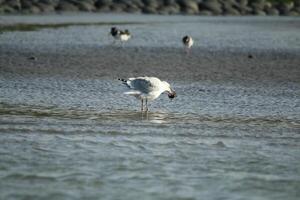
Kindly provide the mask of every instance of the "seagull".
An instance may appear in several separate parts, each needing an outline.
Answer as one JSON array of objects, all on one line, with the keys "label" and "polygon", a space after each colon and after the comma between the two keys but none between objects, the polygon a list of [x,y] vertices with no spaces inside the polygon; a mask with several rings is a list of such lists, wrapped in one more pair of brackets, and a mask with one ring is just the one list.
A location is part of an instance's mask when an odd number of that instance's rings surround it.
[{"label": "seagull", "polygon": [[110,33],[113,37],[116,40],[120,40],[122,42],[128,41],[131,37],[131,35],[129,31],[127,29],[123,31],[115,27],[112,27]]},{"label": "seagull", "polygon": [[141,111],[143,112],[144,108],[143,104],[145,100],[145,109],[147,113],[148,109],[148,100],[153,100],[159,97],[162,93],[166,92],[167,93],[169,98],[172,99],[176,97],[176,93],[170,86],[170,84],[165,81],[161,81],[161,80],[155,77],[138,77],[134,78],[128,78],[127,80],[123,79],[119,79],[125,85],[129,88],[129,91],[125,92],[124,94],[130,95],[135,97],[140,100],[141,100]]},{"label": "seagull", "polygon": [[185,47],[186,54],[187,53],[189,53],[191,48],[194,43],[193,39],[191,39],[193,38],[187,35],[183,37],[182,40],[183,44]]}]

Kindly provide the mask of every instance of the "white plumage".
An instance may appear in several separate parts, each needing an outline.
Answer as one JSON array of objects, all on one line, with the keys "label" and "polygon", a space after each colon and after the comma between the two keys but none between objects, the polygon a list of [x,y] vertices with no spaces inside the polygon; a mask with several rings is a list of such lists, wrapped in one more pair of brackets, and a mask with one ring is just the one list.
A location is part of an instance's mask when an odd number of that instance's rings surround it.
[{"label": "white plumage", "polygon": [[128,41],[131,37],[131,35],[129,34],[120,34],[119,38],[120,38],[121,41]]},{"label": "white plumage", "polygon": [[186,44],[187,48],[191,48],[193,46],[194,42],[192,38],[190,38],[189,42]]}]

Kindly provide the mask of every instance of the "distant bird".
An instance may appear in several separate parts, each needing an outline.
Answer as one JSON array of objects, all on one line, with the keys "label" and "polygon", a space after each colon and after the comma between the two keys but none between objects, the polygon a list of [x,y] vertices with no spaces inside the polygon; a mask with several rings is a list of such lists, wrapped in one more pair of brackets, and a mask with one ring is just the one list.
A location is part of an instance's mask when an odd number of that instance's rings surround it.
[{"label": "distant bird", "polygon": [[110,33],[113,37],[116,40],[120,40],[122,42],[128,41],[131,37],[131,35],[129,31],[127,29],[123,31],[115,27],[112,27]]},{"label": "distant bird", "polygon": [[120,30],[115,27],[112,27],[110,33],[114,38],[115,39],[119,39],[120,35]]},{"label": "distant bird", "polygon": [[191,37],[187,35],[183,37],[182,40],[183,44],[185,48],[186,53],[189,53],[191,48],[194,43],[193,39],[191,38],[193,37]]},{"label": "distant bird", "polygon": [[161,81],[161,80],[155,77],[138,77],[134,78],[128,78],[127,80],[123,79],[118,79],[123,82],[123,84],[127,86],[129,89],[128,91],[123,94],[125,94],[133,96],[141,100],[141,110],[143,113],[144,107],[143,103],[145,102],[146,111],[148,111],[148,100],[153,100],[159,97],[162,93],[166,92],[167,93],[169,98],[172,99],[176,97],[176,93],[170,86],[170,84],[165,81]]}]

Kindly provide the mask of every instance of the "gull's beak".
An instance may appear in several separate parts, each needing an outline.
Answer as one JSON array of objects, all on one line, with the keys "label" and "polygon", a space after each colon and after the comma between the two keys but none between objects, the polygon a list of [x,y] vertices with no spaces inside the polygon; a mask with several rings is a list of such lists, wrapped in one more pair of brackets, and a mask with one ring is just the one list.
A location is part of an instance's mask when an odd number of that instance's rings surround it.
[{"label": "gull's beak", "polygon": [[177,96],[176,92],[175,91],[171,89],[171,92],[168,92],[168,96],[170,100],[171,98],[171,100]]}]

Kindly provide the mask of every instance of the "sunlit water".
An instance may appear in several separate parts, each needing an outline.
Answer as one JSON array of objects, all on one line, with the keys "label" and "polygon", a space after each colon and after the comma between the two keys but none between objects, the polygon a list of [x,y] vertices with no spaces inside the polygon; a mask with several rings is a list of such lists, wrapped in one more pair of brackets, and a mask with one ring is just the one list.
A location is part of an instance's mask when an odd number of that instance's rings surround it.
[{"label": "sunlit water", "polygon": [[[66,77],[10,76],[0,75],[0,199],[160,199],[298,199],[300,194],[300,84],[293,82],[276,83],[272,82],[256,83],[214,82],[177,79],[171,83],[179,96],[171,102],[165,94],[150,104],[150,113],[139,113],[140,102],[133,98],[122,95],[124,88],[113,76],[96,79],[83,79]],[[31,37],[29,32],[25,34],[17,33],[5,34],[2,39],[3,44],[9,46],[14,44],[21,49],[26,47],[30,51],[34,51],[34,47],[26,46],[26,36]],[[150,44],[140,36],[138,45],[160,45],[159,39]],[[23,40],[25,44],[8,40],[13,34],[20,34],[19,40]],[[274,44],[274,49],[288,49],[288,43]],[[164,25],[156,25],[155,29],[164,31]],[[76,37],[66,41],[66,45],[76,41]],[[91,32],[97,27],[91,26],[85,30]],[[73,31],[77,29],[72,27],[62,31]],[[164,33],[174,37],[174,31]],[[170,41],[166,45],[178,47]],[[39,31],[30,34],[42,35]],[[298,49],[297,44],[290,49]],[[193,31],[192,23],[188,26]],[[46,51],[45,46],[40,51]],[[103,32],[107,29],[98,29]],[[133,26],[138,31],[138,26]]]}]

